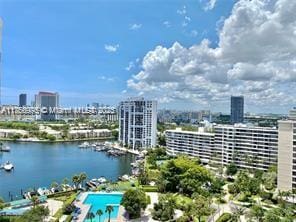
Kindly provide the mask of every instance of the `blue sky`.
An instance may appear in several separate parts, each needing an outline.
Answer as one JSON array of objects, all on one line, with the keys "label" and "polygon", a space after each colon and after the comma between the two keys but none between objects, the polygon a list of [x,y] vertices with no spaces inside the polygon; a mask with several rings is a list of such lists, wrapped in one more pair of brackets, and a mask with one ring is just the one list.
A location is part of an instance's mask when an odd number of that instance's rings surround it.
[{"label": "blue sky", "polygon": [[[218,42],[217,27],[222,19],[228,17],[234,4],[233,0],[218,0],[213,9],[204,9],[209,2],[197,0],[186,1],[176,0],[166,0],[158,1],[154,0],[100,1],[73,1],[63,0],[42,1],[0,0],[0,15],[4,21],[2,49],[3,53],[2,72],[2,103],[18,104],[18,93],[28,93],[30,100],[38,90],[49,91],[56,91],[60,93],[61,103],[65,106],[82,105],[93,102],[98,102],[108,104],[117,104],[120,100],[133,95],[137,96],[140,92],[127,85],[127,81],[139,73],[144,56],[158,45],[169,48],[177,41],[185,48],[201,42],[205,37],[211,41],[210,46],[215,48]],[[192,107],[192,102],[180,100],[161,104],[161,107],[175,108],[179,109]],[[145,93],[146,97],[156,98],[160,95]],[[202,105],[195,104],[193,108],[203,108]]]}]

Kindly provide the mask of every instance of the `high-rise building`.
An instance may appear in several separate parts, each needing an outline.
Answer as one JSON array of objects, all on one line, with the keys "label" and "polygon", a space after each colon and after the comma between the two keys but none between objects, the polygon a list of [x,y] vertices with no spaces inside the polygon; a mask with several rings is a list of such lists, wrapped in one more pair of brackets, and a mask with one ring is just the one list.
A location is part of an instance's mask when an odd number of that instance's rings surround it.
[{"label": "high-rise building", "polygon": [[0,106],[1,104],[1,98],[2,94],[1,93],[2,77],[2,34],[3,22],[0,16]]},{"label": "high-rise building", "polygon": [[35,96],[35,106],[41,108],[41,114],[40,116],[41,120],[46,120],[44,121],[52,120],[56,120],[58,116],[56,111],[53,109],[59,107],[59,95],[58,93],[46,92],[40,92],[36,95]]},{"label": "high-rise building", "polygon": [[278,140],[278,165],[277,169],[278,171],[277,175],[278,175],[277,179],[278,189],[284,191],[289,191],[296,188],[296,119],[291,119],[289,120],[282,120],[278,121],[278,133],[279,131]]},{"label": "high-rise building", "polygon": [[231,124],[238,123],[243,123],[244,121],[244,97],[242,96],[231,96],[231,114],[230,118]]},{"label": "high-rise building", "polygon": [[123,101],[119,104],[119,141],[122,145],[130,147],[133,149],[149,148],[156,145],[157,131],[157,102],[150,100],[144,100],[144,98],[130,98],[129,100]]},{"label": "high-rise building", "polygon": [[19,107],[23,107],[27,105],[27,94],[20,94],[19,97]]}]

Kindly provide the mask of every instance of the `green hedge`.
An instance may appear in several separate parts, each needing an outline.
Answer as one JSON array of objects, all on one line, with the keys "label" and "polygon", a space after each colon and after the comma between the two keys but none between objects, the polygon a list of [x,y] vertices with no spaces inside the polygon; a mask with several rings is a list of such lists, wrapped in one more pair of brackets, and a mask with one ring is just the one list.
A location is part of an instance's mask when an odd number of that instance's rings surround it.
[{"label": "green hedge", "polygon": [[75,193],[75,191],[65,191],[56,193],[52,194],[50,194],[46,197],[50,198],[52,198],[68,195],[72,195],[70,194]]},{"label": "green hedge", "polygon": [[158,192],[158,188],[156,186],[142,185],[141,188],[146,192]]},{"label": "green hedge", "polygon": [[216,222],[227,222],[231,220],[231,214],[229,213],[223,213],[218,219]]}]

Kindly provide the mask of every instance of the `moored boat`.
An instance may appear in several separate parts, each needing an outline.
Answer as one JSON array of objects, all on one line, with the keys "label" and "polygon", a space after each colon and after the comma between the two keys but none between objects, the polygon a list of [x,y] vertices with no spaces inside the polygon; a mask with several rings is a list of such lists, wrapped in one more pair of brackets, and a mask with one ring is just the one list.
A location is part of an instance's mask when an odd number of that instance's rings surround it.
[{"label": "moored boat", "polygon": [[87,142],[85,142],[83,143],[77,147],[81,148],[89,148],[90,146],[91,145]]},{"label": "moored boat", "polygon": [[2,144],[4,143],[0,143],[0,152],[10,152],[10,147],[5,145]]},{"label": "moored boat", "polygon": [[14,165],[12,164],[8,161],[3,165],[3,169],[6,171],[12,171],[10,170],[14,169]]}]

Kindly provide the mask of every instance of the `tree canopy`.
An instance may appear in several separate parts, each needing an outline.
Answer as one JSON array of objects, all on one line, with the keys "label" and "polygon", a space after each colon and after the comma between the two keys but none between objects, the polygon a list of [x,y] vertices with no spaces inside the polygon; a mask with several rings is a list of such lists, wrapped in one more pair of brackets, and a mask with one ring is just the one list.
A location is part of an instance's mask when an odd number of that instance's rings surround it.
[{"label": "tree canopy", "polygon": [[121,201],[121,205],[123,205],[125,209],[128,213],[129,214],[129,218],[132,219],[139,218],[141,215],[141,210],[147,209],[146,208],[148,204],[148,199],[146,196],[145,192],[139,189],[130,189],[125,192]]}]

